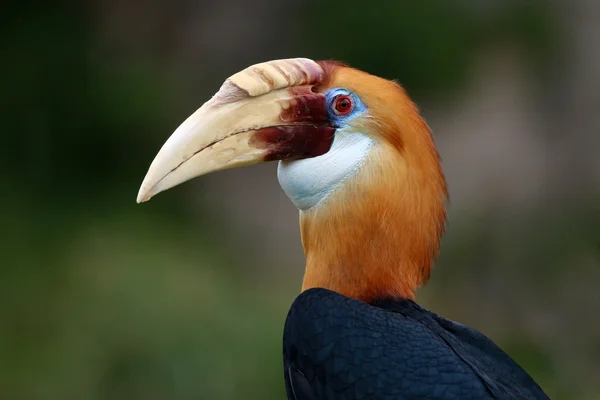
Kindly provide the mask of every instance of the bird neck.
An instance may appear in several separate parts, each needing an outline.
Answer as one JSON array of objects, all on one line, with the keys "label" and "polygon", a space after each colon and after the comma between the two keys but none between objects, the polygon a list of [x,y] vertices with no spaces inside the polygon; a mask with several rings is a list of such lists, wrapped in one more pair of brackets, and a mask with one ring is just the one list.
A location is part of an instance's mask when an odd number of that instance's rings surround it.
[{"label": "bird neck", "polygon": [[387,298],[403,298],[414,299],[416,289],[429,279],[431,266],[439,251],[440,238],[444,231],[446,187],[435,148],[431,154],[420,153],[418,158],[411,159],[410,154],[399,155],[382,144],[370,153],[364,164],[351,181],[339,188],[322,204],[307,211],[302,211],[300,216],[302,239],[306,257],[306,268],[302,290],[319,287],[329,289],[350,297],[369,302]]}]

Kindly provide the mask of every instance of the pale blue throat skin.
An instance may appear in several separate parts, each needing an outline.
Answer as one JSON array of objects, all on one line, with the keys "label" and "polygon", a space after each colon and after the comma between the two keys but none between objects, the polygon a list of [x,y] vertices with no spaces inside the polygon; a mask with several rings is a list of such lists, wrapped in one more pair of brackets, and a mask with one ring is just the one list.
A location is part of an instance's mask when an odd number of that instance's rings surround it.
[{"label": "pale blue throat skin", "polygon": [[[323,155],[312,158],[288,161],[280,161],[278,167],[278,180],[283,190],[296,207],[302,211],[307,211],[322,204],[337,188],[341,187],[345,180],[354,175],[362,165],[375,143],[369,136],[355,131],[348,125],[351,120],[369,111],[359,98],[354,93],[342,88],[333,88],[326,93],[327,108],[331,122],[337,128],[331,149]],[[332,110],[334,100],[341,95],[347,95],[352,97],[354,104],[353,112],[345,116],[338,116]]]}]

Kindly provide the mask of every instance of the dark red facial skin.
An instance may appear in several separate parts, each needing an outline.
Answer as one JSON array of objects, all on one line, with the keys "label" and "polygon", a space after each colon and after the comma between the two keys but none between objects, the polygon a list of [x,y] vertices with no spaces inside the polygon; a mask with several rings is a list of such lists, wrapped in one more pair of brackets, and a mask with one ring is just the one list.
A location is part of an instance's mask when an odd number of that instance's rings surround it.
[{"label": "dark red facial skin", "polygon": [[264,128],[257,131],[250,140],[250,144],[257,148],[266,149],[269,151],[264,157],[264,161],[280,160],[296,158],[298,159],[316,157],[324,154],[328,152],[332,145],[335,131],[334,127],[323,125],[284,125],[272,127]]},{"label": "dark red facial skin", "polygon": [[250,146],[269,151],[264,157],[265,161],[308,158],[319,156],[328,152],[332,145],[336,128],[332,126],[329,121],[325,96],[319,93],[314,93],[309,86],[288,89],[294,96],[288,108],[282,110],[280,117],[284,124],[260,129],[250,139]]},{"label": "dark red facial skin", "polygon": [[311,87],[305,86],[299,87],[289,88],[288,92],[295,96],[290,101],[289,107],[283,110],[280,116],[281,120],[286,123],[300,123],[319,124],[328,122],[328,115],[325,94],[312,92]]}]

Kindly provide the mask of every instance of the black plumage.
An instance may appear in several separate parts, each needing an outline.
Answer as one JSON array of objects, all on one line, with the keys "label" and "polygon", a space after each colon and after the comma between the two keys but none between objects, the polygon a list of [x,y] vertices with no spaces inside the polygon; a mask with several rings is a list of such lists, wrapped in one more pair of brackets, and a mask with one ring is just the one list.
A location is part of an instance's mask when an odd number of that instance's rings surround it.
[{"label": "black plumage", "polygon": [[479,399],[512,399],[525,400],[549,399],[530,376],[488,338],[476,330],[443,318],[406,299],[384,301],[368,304],[325,289],[310,289],[299,295],[289,311],[284,332],[284,363],[286,388],[289,400],[354,400]]}]

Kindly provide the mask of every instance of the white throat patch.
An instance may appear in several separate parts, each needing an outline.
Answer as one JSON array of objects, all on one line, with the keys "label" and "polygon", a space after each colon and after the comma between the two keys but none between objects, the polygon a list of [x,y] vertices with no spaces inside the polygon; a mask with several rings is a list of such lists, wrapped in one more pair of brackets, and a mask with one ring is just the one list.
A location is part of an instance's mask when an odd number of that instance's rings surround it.
[{"label": "white throat patch", "polygon": [[361,133],[337,131],[331,149],[324,155],[312,158],[290,161],[280,161],[278,167],[278,180],[284,191],[297,208],[306,211],[322,202],[341,184],[349,177],[353,175],[363,163],[374,142],[371,138]]}]

